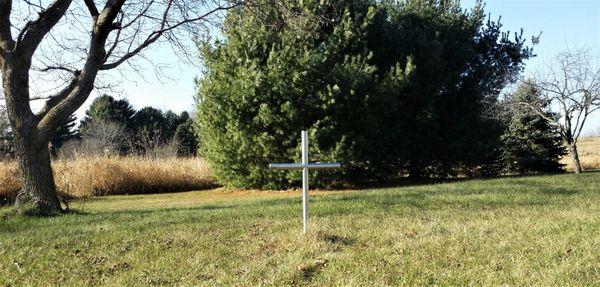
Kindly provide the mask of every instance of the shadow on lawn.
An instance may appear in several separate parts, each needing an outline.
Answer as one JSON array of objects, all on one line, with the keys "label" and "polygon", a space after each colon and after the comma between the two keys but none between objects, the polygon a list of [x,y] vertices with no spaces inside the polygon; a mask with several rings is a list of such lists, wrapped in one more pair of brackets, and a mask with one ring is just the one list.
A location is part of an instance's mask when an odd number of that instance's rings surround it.
[{"label": "shadow on lawn", "polygon": [[[353,192],[349,194],[328,194],[311,197],[311,213],[320,216],[333,216],[364,213],[376,210],[388,211],[398,208],[421,209],[425,210],[430,208],[434,209],[451,207],[477,209],[483,208],[487,209],[492,208],[548,205],[556,203],[555,199],[578,194],[578,190],[572,190],[559,186],[547,186],[542,183],[521,182],[517,185],[530,189],[533,184],[537,187],[530,192],[544,195],[540,197],[531,197],[524,193],[518,193],[516,198],[515,192],[508,189],[497,191],[494,187],[482,192],[476,189],[472,192],[462,193],[454,197],[447,197],[448,192],[443,189],[435,188],[422,190],[406,191],[390,189],[375,189],[364,192]],[[240,200],[234,204],[213,204],[190,207],[179,207],[156,209],[104,211],[92,213],[97,215],[108,214],[115,216],[144,216],[156,213],[196,213],[200,216],[207,212],[218,211],[229,211],[222,214],[222,218],[241,216],[264,217],[278,217],[285,213],[295,217],[297,210],[301,210],[301,196],[289,198],[264,199],[249,201]],[[469,195],[479,195],[483,193],[491,195],[487,197],[478,197],[470,198]]]},{"label": "shadow on lawn", "polygon": [[[327,194],[311,197],[311,215],[320,217],[353,215],[377,212],[411,212],[415,210],[432,210],[452,208],[475,211],[499,208],[548,205],[565,203],[562,198],[579,194],[581,190],[570,188],[561,181],[541,181],[521,180],[519,176],[516,179],[482,186],[458,185],[447,188],[439,185],[432,185],[428,187],[409,187],[401,189],[381,188],[349,193],[339,193]],[[231,224],[238,222],[240,218],[290,218],[299,216],[301,209],[301,196],[295,197],[252,200],[238,199],[233,202],[201,205],[190,207],[177,207],[148,209],[87,212],[71,205],[71,214],[62,215],[60,221],[53,218],[17,218],[13,220],[9,218],[0,218],[0,228],[3,233],[19,232],[38,228],[50,224],[61,224],[77,226],[86,226],[108,222],[119,225],[133,224],[138,229],[150,228],[162,224],[191,224],[202,221]]]},{"label": "shadow on lawn", "polygon": [[[406,187],[421,186],[442,184],[467,182],[472,181],[492,181],[500,179],[508,179],[531,178],[551,176],[556,176],[573,174],[574,173],[564,171],[566,172],[543,173],[531,174],[504,175],[485,177],[467,177],[431,178],[411,179],[407,177],[398,178],[384,181],[376,181],[370,182],[356,186],[357,189],[376,189],[383,188]],[[581,174],[600,173],[600,169],[596,170],[586,170]]]},{"label": "shadow on lawn", "polygon": [[[389,210],[400,206],[412,208],[423,209],[434,206],[446,206],[450,205],[464,206],[465,202],[471,202],[473,207],[482,206],[496,206],[500,207],[513,206],[543,205],[552,203],[554,198],[559,197],[577,195],[580,191],[561,186],[550,185],[551,183],[518,180],[523,177],[510,177],[516,179],[508,185],[504,182],[492,185],[488,188],[474,188],[466,185],[464,189],[453,187],[453,191],[449,191],[441,186],[437,185],[432,185],[411,190],[403,189],[398,190],[388,187],[383,187],[362,191],[354,191],[350,194],[340,193],[311,196],[311,207],[315,213],[326,212],[322,215],[340,215],[350,212],[369,211],[377,209]],[[94,212],[93,214],[149,214],[157,212],[202,212],[220,210],[229,210],[233,212],[241,210],[242,214],[256,214],[269,210],[291,205],[301,208],[301,196],[296,197],[265,199],[247,201],[239,198],[235,204],[228,203],[200,205],[192,207],[174,207],[154,209],[123,210]],[[514,195],[525,195],[529,193],[536,193],[544,196],[533,198],[525,196],[515,198]],[[489,194],[490,198],[469,198],[467,196]],[[347,210],[342,206],[348,206],[355,210]],[[342,208],[333,208],[338,202]],[[445,197],[450,194],[456,197]]]},{"label": "shadow on lawn", "polygon": [[[32,218],[0,219],[0,229],[2,234],[12,234],[45,228],[49,225],[68,226],[69,232],[82,233],[94,232],[94,226],[101,226],[106,223],[112,225],[117,229],[123,228],[142,232],[170,225],[186,225],[193,226],[199,223],[207,224],[205,232],[210,232],[216,226],[224,226],[244,228],[257,220],[265,219],[272,220],[283,220],[299,217],[301,210],[300,198],[280,198],[247,203],[231,204],[213,204],[182,208],[106,211],[90,213],[76,211],[72,214],[61,215],[59,221],[54,218]],[[426,192],[420,193],[415,192],[401,193],[386,192],[383,196],[376,193],[344,195],[325,195],[313,197],[311,205],[311,216],[320,217],[340,216],[381,213],[394,214],[410,214],[416,210],[426,211],[452,208],[476,212],[498,208],[546,205],[553,204],[552,195],[541,199],[532,200],[525,198],[516,200],[509,197],[498,199],[468,199],[464,201],[446,201]],[[56,229],[61,232],[65,232],[64,226]],[[249,218],[253,220],[244,220]]]},{"label": "shadow on lawn", "polygon": [[[7,216],[0,217],[0,234],[4,233],[7,234],[35,230],[41,227],[45,227],[49,224],[54,224],[84,228],[90,225],[99,225],[106,222],[113,223],[122,223],[130,228],[133,226],[139,230],[172,223],[193,223],[206,218],[202,218],[207,212],[230,209],[233,210],[240,205],[214,205],[213,204],[186,208],[151,209],[133,210],[125,210],[94,212],[87,212],[76,209],[72,209],[68,212],[60,215],[45,217]],[[199,216],[192,216],[178,217],[177,214],[193,213],[194,211]]]}]

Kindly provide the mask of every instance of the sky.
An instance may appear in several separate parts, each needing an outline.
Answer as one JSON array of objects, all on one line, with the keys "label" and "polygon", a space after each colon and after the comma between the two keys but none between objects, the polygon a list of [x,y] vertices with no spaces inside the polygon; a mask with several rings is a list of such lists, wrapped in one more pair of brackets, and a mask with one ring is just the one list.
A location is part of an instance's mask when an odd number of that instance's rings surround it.
[{"label": "sky", "polygon": [[[542,67],[543,63],[550,61],[556,54],[569,48],[587,48],[600,54],[600,0],[485,0],[485,11],[495,20],[501,15],[505,30],[518,31],[522,28],[527,39],[541,34],[540,43],[533,48],[538,57],[527,62],[525,74],[530,75]],[[159,47],[147,53],[147,56],[169,67],[162,72],[169,79],[159,81],[153,68],[148,65],[142,66],[146,69],[140,74],[134,73],[116,74],[111,77],[119,79],[121,93],[111,95],[120,98],[127,98],[134,107],[139,109],[145,106],[151,106],[165,110],[169,109],[177,112],[194,110],[194,97],[196,90],[194,79],[200,75],[201,67],[200,59],[194,63],[184,63],[170,48]],[[591,117],[585,128],[586,133],[600,131],[600,111]],[[465,8],[471,8],[477,0],[462,0],[461,5]],[[83,115],[85,110],[92,100],[91,98],[77,113],[80,119]]]}]

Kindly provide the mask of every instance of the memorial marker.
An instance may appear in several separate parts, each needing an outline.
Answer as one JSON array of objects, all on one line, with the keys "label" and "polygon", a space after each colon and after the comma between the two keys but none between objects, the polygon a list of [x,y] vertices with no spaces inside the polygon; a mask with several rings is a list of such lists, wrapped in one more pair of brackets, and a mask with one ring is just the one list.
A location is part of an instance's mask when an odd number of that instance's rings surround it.
[{"label": "memorial marker", "polygon": [[303,192],[302,196],[303,206],[303,230],[306,234],[308,227],[308,206],[309,174],[309,170],[318,169],[333,169],[342,167],[340,163],[322,163],[318,162],[314,163],[308,163],[308,135],[307,131],[301,131],[302,151],[302,163],[273,163],[269,164],[269,169],[284,170],[302,170],[302,188]]}]

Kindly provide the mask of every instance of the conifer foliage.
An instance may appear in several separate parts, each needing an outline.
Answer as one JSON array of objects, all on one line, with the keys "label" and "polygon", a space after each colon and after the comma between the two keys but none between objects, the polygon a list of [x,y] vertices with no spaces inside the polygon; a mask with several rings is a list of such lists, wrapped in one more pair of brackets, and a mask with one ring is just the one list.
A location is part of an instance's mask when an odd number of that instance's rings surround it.
[{"label": "conifer foliage", "polygon": [[108,95],[103,95],[94,99],[94,100],[88,109],[85,113],[86,115],[80,124],[80,130],[83,134],[88,126],[93,121],[105,121],[114,123],[122,126],[125,128],[132,128],[132,119],[136,112],[129,102],[125,99],[118,100]]},{"label": "conifer foliage", "polygon": [[50,150],[53,155],[56,156],[56,152],[63,146],[63,144],[70,140],[78,138],[79,134],[78,130],[76,126],[76,122],[77,118],[72,114],[68,119],[68,121],[59,127],[54,133],[50,141]]},{"label": "conifer foliage", "polygon": [[177,147],[177,156],[183,157],[196,155],[198,147],[197,137],[194,131],[193,126],[193,121],[189,118],[182,123],[176,129],[174,137],[178,144]]},{"label": "conifer foliage", "polygon": [[234,186],[275,188],[298,183],[297,172],[274,172],[266,168],[269,162],[291,162],[300,160],[300,130],[309,129],[311,141],[311,161],[342,161],[343,170],[315,173],[316,184],[359,183],[369,180],[385,180],[409,173],[413,177],[454,175],[463,171],[473,174],[487,174],[498,172],[496,165],[500,152],[501,122],[481,116],[487,106],[494,104],[499,91],[522,69],[523,61],[532,55],[520,35],[513,36],[502,32],[500,23],[485,20],[484,12],[479,5],[469,11],[462,10],[459,4],[453,1],[285,0],[247,10],[232,10],[227,16],[221,40],[201,44],[206,74],[199,80],[198,125],[202,154],[209,160],[216,175],[223,183]]},{"label": "conifer foliage", "polygon": [[[549,110],[548,103],[540,103],[542,99],[540,91],[536,86],[528,82],[524,82],[508,98],[505,106],[508,107],[506,114],[507,121],[505,131],[502,137],[503,150],[502,155],[502,159],[505,164],[508,172],[524,173],[533,172],[557,172],[562,170],[564,165],[560,163],[560,158],[567,154],[561,137],[556,126],[554,126],[545,118],[553,118],[553,114]],[[538,103],[538,106],[546,106],[545,117],[541,116],[517,103]]]}]

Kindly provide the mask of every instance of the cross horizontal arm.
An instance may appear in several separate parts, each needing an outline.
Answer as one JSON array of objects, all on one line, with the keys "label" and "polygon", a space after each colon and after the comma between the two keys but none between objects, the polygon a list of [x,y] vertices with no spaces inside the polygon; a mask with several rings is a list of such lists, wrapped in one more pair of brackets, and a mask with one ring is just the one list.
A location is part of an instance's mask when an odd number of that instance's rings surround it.
[{"label": "cross horizontal arm", "polygon": [[301,163],[275,163],[269,164],[269,169],[282,170],[300,170],[306,167],[307,168],[312,170],[315,169],[333,169],[340,168],[342,164],[338,163],[322,163],[316,162],[318,163],[310,163],[306,165],[305,165]]},{"label": "cross horizontal arm", "polygon": [[300,163],[273,163],[269,164],[269,169],[282,170],[300,170],[304,168],[304,165]]},{"label": "cross horizontal arm", "polygon": [[307,165],[308,169],[333,169],[340,168],[342,164],[338,163],[322,163],[316,162],[318,163],[310,163]]}]

